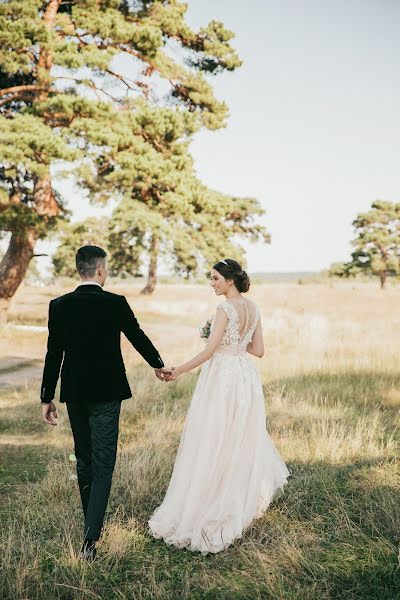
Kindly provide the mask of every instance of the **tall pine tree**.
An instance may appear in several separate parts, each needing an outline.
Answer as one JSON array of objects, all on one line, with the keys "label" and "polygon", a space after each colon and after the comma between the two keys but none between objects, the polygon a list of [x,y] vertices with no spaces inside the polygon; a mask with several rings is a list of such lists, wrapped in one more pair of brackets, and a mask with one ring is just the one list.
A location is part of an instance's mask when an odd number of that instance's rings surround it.
[{"label": "tall pine tree", "polygon": [[[125,198],[114,212],[110,224],[109,247],[113,269],[121,275],[128,275],[138,272],[145,261],[148,266],[148,281],[142,293],[149,294],[154,291],[157,281],[157,268],[161,257],[166,258],[174,271],[186,277],[200,272],[205,264],[209,267],[223,257],[232,257],[244,263],[244,253],[239,241],[244,239],[269,241],[269,235],[263,226],[257,224],[257,218],[264,213],[257,200],[250,198],[236,198],[208,189],[193,177],[191,181],[187,181],[181,190],[175,189],[174,193],[160,194],[160,203],[157,210],[153,210],[144,203],[139,201]],[[202,208],[196,212],[196,204]]]},{"label": "tall pine tree", "polygon": [[[197,269],[202,260],[211,262],[223,254],[243,260],[243,254],[236,242],[241,238],[269,241],[269,236],[264,227],[257,224],[257,218],[264,213],[256,199],[231,197],[209,189],[196,178],[188,146],[197,125],[194,115],[166,108],[155,108],[136,101],[136,111],[117,113],[112,121],[113,141],[104,150],[98,151],[89,164],[83,164],[78,170],[81,184],[89,190],[94,200],[99,201],[118,195],[122,200],[112,216],[109,242],[113,269],[127,275],[138,271],[145,261],[148,265],[148,281],[142,293],[151,293],[155,288],[159,258],[166,255],[177,272],[189,274]],[[94,144],[106,134],[111,124],[106,121],[104,133],[99,127],[92,131],[90,124],[85,137]]]},{"label": "tall pine tree", "polygon": [[[174,0],[13,0],[0,5],[0,112],[1,116],[0,145],[0,230],[11,233],[9,246],[0,266],[0,312],[4,311],[21,282],[34,252],[35,242],[49,230],[63,214],[62,201],[53,188],[54,168],[60,161],[81,164],[80,181],[90,184],[90,176],[95,177],[98,168],[91,168],[91,160],[104,156],[104,149],[113,147],[114,139],[112,124],[120,114],[129,115],[138,110],[137,98],[142,97],[145,105],[175,105],[177,114],[190,116],[190,129],[203,126],[213,130],[224,126],[228,107],[214,97],[212,88],[204,76],[234,69],[241,63],[230,43],[233,34],[216,20],[195,33],[185,21],[186,5]],[[147,135],[143,127],[142,146],[138,143],[136,156],[126,158],[132,162],[150,149]],[[121,66],[121,55],[130,60],[129,67]],[[174,59],[170,50],[179,48]],[[105,157],[104,170],[110,168]]]}]

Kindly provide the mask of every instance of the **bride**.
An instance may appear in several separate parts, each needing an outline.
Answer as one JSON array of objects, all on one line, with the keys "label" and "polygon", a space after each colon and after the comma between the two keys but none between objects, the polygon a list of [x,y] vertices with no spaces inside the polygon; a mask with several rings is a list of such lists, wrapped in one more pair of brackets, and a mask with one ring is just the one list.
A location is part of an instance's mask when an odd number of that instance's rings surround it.
[{"label": "bride", "polygon": [[151,534],[156,538],[163,538],[167,544],[207,554],[224,550],[247,529],[253,520],[261,516],[271,502],[283,493],[283,487],[291,475],[265,428],[265,411],[263,390],[258,371],[249,354],[260,357],[264,354],[263,336],[259,310],[255,303],[241,295],[249,290],[250,280],[237,261],[226,259],[215,264],[211,273],[211,284],[216,294],[227,298],[218,305],[212,324],[206,348],[189,361],[175,368],[170,376],[172,380],[204,363],[187,414],[172,474],[164,500],[154,512],[148,522]]}]

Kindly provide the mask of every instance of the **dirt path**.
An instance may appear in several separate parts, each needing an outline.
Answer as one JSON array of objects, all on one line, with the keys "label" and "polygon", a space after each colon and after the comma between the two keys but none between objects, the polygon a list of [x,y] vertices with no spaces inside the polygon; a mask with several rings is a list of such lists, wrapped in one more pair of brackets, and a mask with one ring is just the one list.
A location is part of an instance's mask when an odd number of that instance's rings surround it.
[{"label": "dirt path", "polygon": [[12,389],[25,387],[28,382],[41,380],[43,365],[41,360],[22,358],[24,357],[4,357],[0,359],[0,390],[5,389]]},{"label": "dirt path", "polygon": [[[13,326],[13,334],[0,342],[0,364],[0,390],[24,388],[28,383],[40,383],[43,371],[43,360],[45,351],[45,338],[41,337],[36,340],[36,336],[48,331],[46,327],[23,326]],[[159,350],[167,364],[180,359],[187,354],[191,356],[204,347],[200,343],[196,327],[180,323],[167,321],[163,323],[151,324],[145,324],[144,330]],[[127,367],[144,362],[143,358],[132,348],[130,343],[122,336],[122,348]],[[32,338],[26,337],[27,332],[32,334]],[[24,337],[18,338],[20,330]],[[42,358],[35,358],[38,354]],[[13,353],[9,357],[7,353]]]}]

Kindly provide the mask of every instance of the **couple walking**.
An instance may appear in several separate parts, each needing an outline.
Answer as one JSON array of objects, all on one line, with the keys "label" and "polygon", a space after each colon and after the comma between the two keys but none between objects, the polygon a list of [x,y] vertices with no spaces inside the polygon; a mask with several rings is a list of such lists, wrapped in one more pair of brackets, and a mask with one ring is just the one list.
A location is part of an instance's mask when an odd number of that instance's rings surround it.
[{"label": "couple walking", "polygon": [[61,368],[60,401],[66,403],[74,441],[78,481],[85,521],[81,558],[93,561],[96,554],[96,542],[100,537],[109,496],[116,455],[121,401],[132,396],[126,376],[120,345],[121,331],[155,371],[156,378],[168,382],[203,364],[185,421],[171,479],[164,499],[148,521],[150,533],[177,547],[208,553],[216,553],[228,547],[282,492],[290,473],[265,428],[265,413],[263,389],[256,367],[249,354],[262,358],[264,350],[259,308],[241,294],[249,290],[249,278],[236,261],[228,259],[219,261],[211,270],[211,284],[217,296],[226,296],[218,306],[210,328],[206,348],[190,360],[174,368],[166,367],[157,350],[142,330],[125,297],[104,291],[103,287],[108,273],[106,252],[99,247],[87,245],[76,251],[76,267],[82,281],[75,291],[52,300],[49,307],[48,342],[41,389],[42,412],[45,423],[56,426],[57,412],[53,399]]}]

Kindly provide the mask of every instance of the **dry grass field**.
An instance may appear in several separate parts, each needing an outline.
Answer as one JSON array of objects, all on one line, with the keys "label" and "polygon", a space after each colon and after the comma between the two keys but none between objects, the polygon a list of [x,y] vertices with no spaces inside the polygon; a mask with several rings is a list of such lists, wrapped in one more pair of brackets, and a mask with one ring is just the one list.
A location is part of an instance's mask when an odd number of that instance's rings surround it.
[{"label": "dry grass field", "polygon": [[[250,295],[261,307],[266,349],[264,357],[258,362],[264,383],[268,431],[292,473],[283,495],[233,546],[220,554],[205,556],[169,547],[148,535],[146,521],[164,495],[197,373],[191,373],[168,385],[157,381],[146,363],[125,342],[123,348],[135,398],[123,403],[117,464],[104,534],[95,564],[82,564],[76,556],[81,534],[81,515],[73,462],[68,459],[73,447],[66,411],[61,405],[59,427],[50,429],[40,422],[37,378],[16,389],[0,387],[1,442],[0,505],[2,527],[0,546],[2,598],[16,600],[53,599],[146,600],[328,600],[345,599],[400,600],[400,474],[399,459],[400,437],[400,288],[390,288],[382,294],[377,285],[347,283],[338,285],[271,284],[255,286]],[[175,364],[203,347],[196,328],[214,311],[217,300],[209,287],[198,285],[161,285],[150,298],[139,296],[139,287],[109,286],[109,290],[126,295],[144,330],[151,337],[166,362]],[[0,358],[42,359],[45,349],[48,300],[65,291],[59,287],[23,288],[19,291],[10,314],[11,322],[0,328]]]}]

